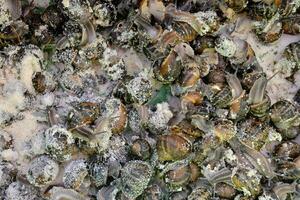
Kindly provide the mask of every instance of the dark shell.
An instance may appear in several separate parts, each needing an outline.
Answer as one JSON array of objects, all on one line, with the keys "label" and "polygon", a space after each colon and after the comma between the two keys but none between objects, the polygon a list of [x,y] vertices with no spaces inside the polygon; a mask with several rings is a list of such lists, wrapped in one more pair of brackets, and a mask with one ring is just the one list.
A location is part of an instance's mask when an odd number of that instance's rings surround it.
[{"label": "dark shell", "polygon": [[100,107],[97,103],[91,102],[80,102],[78,103],[74,103],[73,109],[68,115],[69,124],[69,128],[74,129],[78,126],[86,125],[87,126],[93,124],[100,114]]},{"label": "dark shell", "polygon": [[232,8],[234,11],[239,12],[240,12],[247,6],[248,0],[228,0],[227,1],[226,0],[228,7]]},{"label": "dark shell", "polygon": [[138,139],[134,141],[131,147],[131,150],[132,154],[143,160],[144,160],[148,159],[151,155],[151,147],[149,143],[148,144],[147,140],[143,139]]},{"label": "dark shell", "polygon": [[238,124],[238,133],[237,135],[240,140],[245,144],[257,150],[260,150],[268,140],[268,136],[270,131],[271,131],[271,128],[266,121],[263,121],[258,119],[252,118],[246,119],[248,120],[243,121]]},{"label": "dark shell", "polygon": [[232,95],[231,89],[227,86],[226,86],[222,88],[211,97],[212,104],[219,108],[223,108],[227,107],[232,100],[233,96]]},{"label": "dark shell", "polygon": [[34,76],[32,80],[33,84],[34,89],[35,87],[36,92],[41,93],[43,93],[46,89],[45,77],[41,72],[37,72]]},{"label": "dark shell", "polygon": [[174,29],[183,41],[188,42],[192,41],[196,38],[198,34],[188,23],[182,22],[175,22],[173,26]]},{"label": "dark shell", "polygon": [[263,76],[266,76],[264,72],[256,71],[252,71],[254,72],[246,73],[244,74],[243,77],[241,81],[241,83],[243,87],[244,88],[249,91],[251,90],[249,89],[251,89],[253,85],[256,80]]},{"label": "dark shell", "polygon": [[99,159],[92,159],[88,164],[87,166],[89,174],[90,178],[91,176],[91,181],[98,187],[106,184],[108,176],[108,166],[107,166]]},{"label": "dark shell", "polygon": [[299,156],[300,156],[300,145],[298,143],[291,141],[285,141],[287,142],[283,142],[277,146],[276,146],[274,154],[281,159],[286,159],[295,158]]}]

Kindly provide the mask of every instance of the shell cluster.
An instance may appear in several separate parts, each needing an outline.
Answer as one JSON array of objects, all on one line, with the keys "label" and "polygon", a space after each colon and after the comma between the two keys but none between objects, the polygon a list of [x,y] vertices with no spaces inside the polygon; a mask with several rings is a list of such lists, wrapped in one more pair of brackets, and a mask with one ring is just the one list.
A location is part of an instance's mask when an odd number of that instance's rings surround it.
[{"label": "shell cluster", "polygon": [[98,0],[0,0],[0,200],[129,200],[133,199],[152,200],[210,200],[214,199],[255,200],[285,200],[300,199],[300,0]]}]

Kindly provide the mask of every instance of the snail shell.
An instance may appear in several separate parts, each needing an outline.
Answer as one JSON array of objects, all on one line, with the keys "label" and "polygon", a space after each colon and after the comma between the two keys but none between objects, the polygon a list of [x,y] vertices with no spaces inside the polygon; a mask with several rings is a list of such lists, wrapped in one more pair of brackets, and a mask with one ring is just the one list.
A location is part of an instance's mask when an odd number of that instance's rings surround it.
[{"label": "snail shell", "polygon": [[175,134],[170,134],[172,135],[163,135],[159,137],[157,143],[157,147],[158,157],[160,161],[168,161],[179,160],[185,158],[189,153],[191,149],[191,145],[189,141],[183,137],[179,135]]}]

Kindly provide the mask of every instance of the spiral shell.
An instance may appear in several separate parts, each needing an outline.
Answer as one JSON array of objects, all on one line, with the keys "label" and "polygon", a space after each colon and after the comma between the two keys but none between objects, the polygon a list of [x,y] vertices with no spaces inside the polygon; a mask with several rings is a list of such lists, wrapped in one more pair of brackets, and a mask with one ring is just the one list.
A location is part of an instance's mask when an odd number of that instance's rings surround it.
[{"label": "spiral shell", "polygon": [[288,129],[293,126],[298,126],[300,123],[300,115],[295,106],[290,102],[286,100],[281,100],[272,105],[271,110],[271,114],[270,116],[272,121],[278,129]]}]

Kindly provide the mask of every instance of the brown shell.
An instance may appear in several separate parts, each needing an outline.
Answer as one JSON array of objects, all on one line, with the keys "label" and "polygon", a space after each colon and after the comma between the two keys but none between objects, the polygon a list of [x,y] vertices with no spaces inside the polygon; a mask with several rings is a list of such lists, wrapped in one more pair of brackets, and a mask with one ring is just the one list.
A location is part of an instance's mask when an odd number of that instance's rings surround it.
[{"label": "brown shell", "polygon": [[237,192],[234,188],[234,187],[225,183],[218,183],[217,185],[216,183],[216,187],[215,191],[218,196],[222,198],[228,199],[232,199],[236,194]]},{"label": "brown shell", "polygon": [[195,85],[198,81],[200,78],[200,72],[198,68],[196,63],[195,63],[191,65],[189,65],[189,67],[185,70],[182,81],[182,86],[185,87],[191,87]]},{"label": "brown shell", "polygon": [[167,173],[165,178],[168,183],[172,185],[183,185],[187,184],[190,179],[191,172],[190,169],[189,165],[182,165],[184,166],[180,166],[177,168],[168,172]]},{"label": "brown shell", "polygon": [[125,128],[127,123],[127,112],[124,104],[121,103],[118,111],[119,113],[119,115],[116,121],[113,123],[112,128],[112,133],[117,134],[121,133]]},{"label": "brown shell", "polygon": [[296,157],[300,156],[300,145],[298,143],[291,141],[286,141],[284,142],[283,142],[277,146],[276,145],[275,151],[275,155],[282,159],[296,158]]},{"label": "brown shell", "polygon": [[184,158],[188,155],[191,150],[191,145],[188,140],[181,136],[176,134],[172,134],[170,135],[163,135],[158,138],[157,147],[158,157],[159,161],[170,161],[179,160]]},{"label": "brown shell", "polygon": [[201,104],[203,101],[203,96],[200,92],[194,91],[193,92],[189,92],[185,94],[182,98],[182,101],[185,103],[190,103],[196,106]]}]

